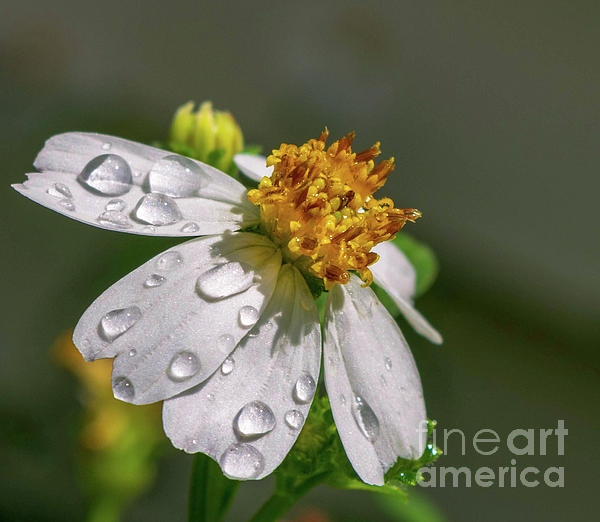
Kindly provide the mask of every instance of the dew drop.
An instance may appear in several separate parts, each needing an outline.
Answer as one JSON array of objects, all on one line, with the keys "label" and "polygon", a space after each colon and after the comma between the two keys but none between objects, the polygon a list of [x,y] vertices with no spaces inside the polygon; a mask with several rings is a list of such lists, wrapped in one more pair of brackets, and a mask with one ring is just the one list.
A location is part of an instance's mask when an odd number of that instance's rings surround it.
[{"label": "dew drop", "polygon": [[133,385],[130,380],[124,377],[118,377],[113,383],[113,394],[115,398],[124,401],[131,401],[133,398],[135,393]]},{"label": "dew drop", "polygon": [[119,199],[112,199],[106,204],[105,209],[107,211],[116,211],[120,212],[124,210],[126,206],[126,204],[123,200]]},{"label": "dew drop", "polygon": [[123,195],[130,190],[132,182],[132,175],[131,170],[127,162],[120,156],[112,154],[103,154],[92,159],[83,169],[77,178],[86,188],[104,195],[113,196]]},{"label": "dew drop", "polygon": [[165,277],[158,274],[151,274],[144,282],[144,287],[147,288],[154,288],[160,286],[166,281]]},{"label": "dew drop", "polygon": [[101,145],[102,150],[103,150],[107,151],[111,149],[111,144],[107,142],[106,142]]},{"label": "dew drop", "polygon": [[142,230],[145,232],[150,233],[152,234],[156,232],[156,227],[152,225],[147,225],[149,226],[145,226]]},{"label": "dew drop", "polygon": [[113,310],[104,315],[100,322],[100,332],[104,339],[111,342],[131,328],[142,316],[140,309],[136,306],[132,306],[126,308]]},{"label": "dew drop", "polygon": [[114,210],[107,210],[98,216],[97,220],[100,224],[117,228],[122,229],[127,229],[132,227],[131,223],[126,215],[118,211]]},{"label": "dew drop", "polygon": [[204,172],[200,166],[191,160],[182,156],[174,155],[170,155],[161,159],[154,164],[151,169],[148,176],[148,180],[151,191],[155,193],[159,193],[174,197],[187,197],[196,196],[201,188],[208,184],[210,177]]},{"label": "dew drop", "polygon": [[235,347],[235,341],[234,337],[228,334],[222,334],[217,340],[217,347],[223,352],[227,354],[231,353]]},{"label": "dew drop", "polygon": [[304,415],[298,410],[293,409],[286,412],[284,419],[287,425],[292,428],[297,430],[301,428],[304,422]]},{"label": "dew drop", "polygon": [[234,428],[240,437],[249,438],[259,437],[273,430],[276,424],[276,420],[272,410],[268,405],[260,401],[252,401],[243,406],[236,416],[234,422]]},{"label": "dew drop", "polygon": [[137,350],[135,348],[131,348],[133,349],[130,349],[128,353],[129,357],[133,357],[137,354]]},{"label": "dew drop", "polygon": [[244,292],[253,285],[254,272],[250,266],[244,263],[236,262],[230,262],[218,265],[210,269],[199,276],[196,283],[196,287],[200,295],[206,299],[215,300],[221,299]]},{"label": "dew drop", "polygon": [[175,223],[182,219],[181,213],[175,201],[167,195],[155,193],[151,193],[143,196],[139,201],[134,211],[134,215],[139,221],[153,225],[159,226],[163,226]]},{"label": "dew drop", "polygon": [[165,271],[169,271],[179,267],[183,264],[183,258],[179,252],[175,251],[170,251],[162,254],[158,257],[155,264],[158,270]]},{"label": "dew drop", "polygon": [[229,477],[235,479],[252,479],[258,477],[264,469],[265,464],[263,456],[260,451],[255,448],[251,445],[246,443],[237,443],[229,446],[220,458],[220,464],[225,474]]},{"label": "dew drop", "polygon": [[174,356],[170,364],[167,372],[170,379],[177,382],[183,381],[188,379],[195,375],[200,369],[200,363],[196,355],[187,351],[183,351]]},{"label": "dew drop", "polygon": [[52,196],[58,198],[67,198],[71,199],[73,197],[69,187],[62,183],[54,183],[51,187],[47,189],[47,193]]},{"label": "dew drop", "polygon": [[386,370],[388,370],[388,371],[392,369],[392,362],[391,358],[387,357],[385,357],[384,362]]},{"label": "dew drop", "polygon": [[224,361],[221,366],[221,373],[224,375],[228,375],[233,371],[235,364],[235,362],[233,358],[229,357],[227,357]]},{"label": "dew drop", "polygon": [[339,398],[342,405],[345,405],[347,401],[346,402],[346,398],[345,395],[341,394]]},{"label": "dew drop", "polygon": [[273,327],[273,325],[271,321],[268,321],[268,322],[264,324],[263,328],[268,331],[272,329]]},{"label": "dew drop", "polygon": [[355,396],[352,406],[352,413],[355,421],[363,434],[369,441],[373,442],[378,438],[380,430],[379,422],[374,412],[364,399],[358,396]]},{"label": "dew drop", "polygon": [[311,401],[312,398],[316,389],[316,385],[315,381],[312,376],[307,374],[303,374],[297,381],[294,388],[294,398],[298,403],[305,404]]},{"label": "dew drop", "polygon": [[207,400],[212,401],[215,399],[215,395],[212,393],[208,393],[206,396]]},{"label": "dew drop", "polygon": [[58,204],[62,207],[66,209],[66,210],[73,211],[75,210],[75,206],[73,202],[69,199],[64,198],[64,199],[59,200]]},{"label": "dew drop", "polygon": [[184,233],[188,233],[192,234],[197,232],[199,231],[199,227],[196,223],[192,222],[189,222],[183,226],[180,230]]},{"label": "dew drop", "polygon": [[239,320],[240,324],[244,327],[249,327],[255,324],[259,317],[258,310],[252,306],[245,306],[240,309],[239,314]]}]

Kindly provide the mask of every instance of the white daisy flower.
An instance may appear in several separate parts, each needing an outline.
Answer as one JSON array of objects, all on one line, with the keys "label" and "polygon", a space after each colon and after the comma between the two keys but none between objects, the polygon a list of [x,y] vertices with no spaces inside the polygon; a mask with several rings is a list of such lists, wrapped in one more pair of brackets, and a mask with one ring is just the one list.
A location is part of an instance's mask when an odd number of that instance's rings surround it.
[{"label": "white daisy flower", "polygon": [[[94,301],[75,327],[74,342],[86,360],[114,358],[112,381],[115,398],[137,405],[163,401],[163,428],[175,446],[189,453],[203,452],[217,461],[226,476],[237,479],[260,479],[271,473],[284,459],[304,425],[319,380],[322,344],[324,353],[324,380],[338,432],[352,466],[363,482],[380,485],[397,458],[417,459],[425,447],[425,408],[418,370],[400,328],[367,285],[373,280],[384,287],[415,330],[440,344],[440,334],[414,309],[415,271],[399,249],[387,242],[404,224],[421,216],[415,209],[396,209],[391,200],[372,198],[393,167],[393,159],[374,164],[379,144],[359,154],[351,153],[352,134],[326,147],[327,132],[299,147],[284,144],[267,159],[239,154],[235,162],[248,177],[260,181],[258,188],[249,191],[233,178],[206,164],[156,148],[110,136],[87,133],[66,133],[49,138],[33,164],[40,173],[28,174],[27,182],[13,187],[23,195],[63,215],[97,227],[134,234],[161,236],[199,236],[161,253],[121,279]],[[328,291],[323,332],[311,288],[318,286]]]}]

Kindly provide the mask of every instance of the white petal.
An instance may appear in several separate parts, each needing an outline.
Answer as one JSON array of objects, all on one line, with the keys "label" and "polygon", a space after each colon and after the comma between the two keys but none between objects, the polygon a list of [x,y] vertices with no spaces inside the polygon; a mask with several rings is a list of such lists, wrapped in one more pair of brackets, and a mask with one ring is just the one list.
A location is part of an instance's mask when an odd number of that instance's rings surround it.
[{"label": "white petal", "polygon": [[264,236],[247,233],[236,233],[230,235],[210,236],[189,241],[168,250],[139,267],[104,292],[86,311],[75,328],[73,340],[87,361],[116,356],[113,367],[113,388],[117,398],[137,404],[144,404],[169,398],[200,383],[213,373],[260,316],[274,289],[281,260],[279,250]]},{"label": "white petal", "polygon": [[362,480],[370,484],[383,485],[384,473],[396,462],[398,457],[414,459],[419,457],[425,449],[426,431],[426,414],[419,374],[408,346],[395,321],[380,303],[371,289],[360,287],[361,282],[354,274],[348,284],[335,286],[329,294],[325,319],[324,366],[326,387],[336,425],[347,455],[353,467]]},{"label": "white petal", "polygon": [[371,249],[381,257],[370,268],[374,278],[374,282],[385,290],[407,320],[417,332],[436,344],[441,344],[443,340],[440,334],[414,307],[413,301],[416,285],[416,274],[414,268],[402,251],[390,242],[383,242]]},{"label": "white petal", "polygon": [[[29,179],[24,184],[12,186],[21,194],[49,208],[74,219],[97,227],[144,235],[175,236],[193,236],[218,233],[256,224],[259,218],[257,208],[247,201],[245,188],[237,181],[208,165],[152,147],[115,137],[89,133],[66,133],[49,138],[33,164],[43,173],[39,174],[28,174]],[[129,189],[125,188],[121,194],[108,196],[88,188],[77,179],[89,161],[103,154],[114,154],[124,159],[131,169],[133,185]],[[182,180],[175,169],[163,169],[162,181],[155,185],[168,194],[167,198],[147,195],[150,190],[148,174],[159,161],[165,162],[165,158],[177,158],[198,168],[198,174],[203,180],[197,196],[174,198],[172,190],[164,190],[170,183],[174,189],[181,188]],[[135,210],[142,201],[150,204],[150,212],[145,215]],[[68,189],[72,197],[64,197],[61,191],[56,190],[57,185]],[[118,200],[121,210],[108,211],[106,206],[115,207],[114,200]],[[189,184],[183,194],[190,196]]]},{"label": "white petal", "polygon": [[[279,465],[294,443],[308,414],[319,375],[321,348],[321,338],[317,310],[307,285],[297,269],[289,265],[283,265],[275,292],[255,331],[243,340],[220,370],[196,388],[163,403],[163,422],[165,431],[175,446],[190,453],[203,452],[219,462],[225,474],[237,479],[259,479],[269,474]],[[299,395],[296,390],[296,383],[300,380]]]},{"label": "white petal", "polygon": [[241,153],[234,156],[234,161],[239,169],[248,177],[253,180],[259,181],[264,177],[271,177],[273,170],[273,166],[269,167],[266,166],[266,157],[261,155],[256,155]]}]

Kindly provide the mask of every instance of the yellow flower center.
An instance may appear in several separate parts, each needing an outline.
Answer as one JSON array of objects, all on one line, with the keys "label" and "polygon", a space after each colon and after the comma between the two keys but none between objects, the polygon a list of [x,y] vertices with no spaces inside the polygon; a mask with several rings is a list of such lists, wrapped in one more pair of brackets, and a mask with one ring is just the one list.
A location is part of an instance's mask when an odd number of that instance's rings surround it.
[{"label": "yellow flower center", "polygon": [[393,238],[408,220],[413,222],[422,215],[418,210],[410,208],[395,208],[391,198],[375,199],[372,194],[384,185],[387,176],[394,168],[394,158],[375,164],[373,159],[381,153],[379,143],[358,154],[351,151],[353,132],[326,147],[327,129],[316,139],[312,139],[300,146],[283,144],[267,158],[267,165],[274,167],[272,176],[262,178],[257,189],[248,191],[248,201],[260,206],[262,222],[269,236],[282,247],[286,259],[312,275],[322,279],[327,290],[336,284],[348,282],[352,270],[356,271],[367,285],[372,282],[372,274],[368,267],[378,259],[378,255],[370,251],[376,244]]}]

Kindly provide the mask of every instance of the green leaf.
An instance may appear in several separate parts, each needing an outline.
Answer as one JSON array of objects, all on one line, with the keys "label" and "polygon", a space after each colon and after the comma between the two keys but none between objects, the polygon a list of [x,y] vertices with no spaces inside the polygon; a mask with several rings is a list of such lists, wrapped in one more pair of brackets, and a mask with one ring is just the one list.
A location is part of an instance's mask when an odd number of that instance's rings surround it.
[{"label": "green leaf", "polygon": [[377,502],[382,508],[392,519],[404,522],[444,522],[445,518],[442,514],[428,498],[421,494],[412,491],[409,497],[405,498],[400,498],[387,495],[377,497]]},{"label": "green leaf", "polygon": [[402,232],[397,234],[392,243],[400,249],[404,253],[415,269],[416,273],[416,290],[415,297],[421,296],[431,287],[437,276],[439,269],[437,259],[432,249],[428,246],[412,237],[406,233]]},{"label": "green leaf", "polygon": [[223,520],[227,511],[240,484],[239,481],[231,480],[225,477],[217,463],[204,454],[199,453],[194,456],[189,498],[189,522],[219,522]]}]

